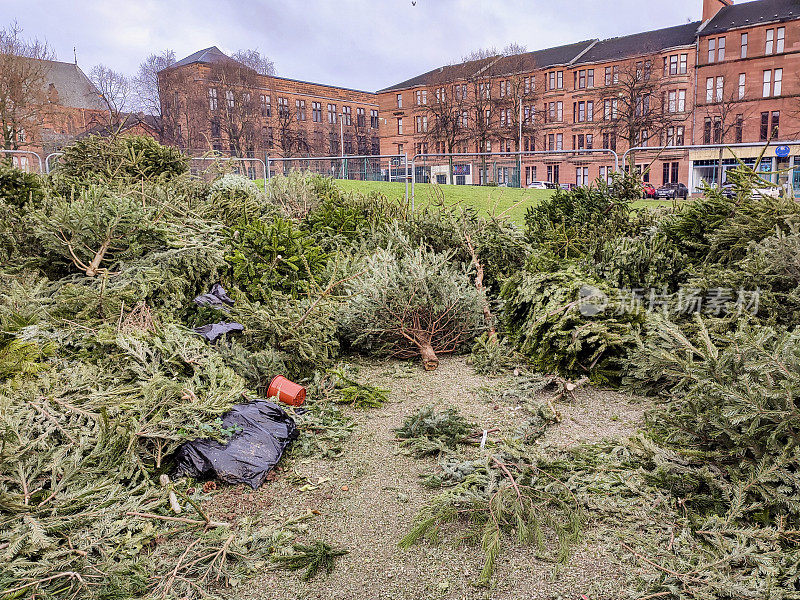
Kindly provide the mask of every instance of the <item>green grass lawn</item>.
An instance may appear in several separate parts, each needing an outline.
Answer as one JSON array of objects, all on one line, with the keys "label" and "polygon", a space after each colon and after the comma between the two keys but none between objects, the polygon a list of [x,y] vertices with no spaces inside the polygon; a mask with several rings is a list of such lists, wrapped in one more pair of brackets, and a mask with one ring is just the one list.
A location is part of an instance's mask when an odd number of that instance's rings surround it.
[{"label": "green grass lawn", "polygon": [[[527,208],[550,196],[554,192],[549,190],[533,190],[514,188],[428,184],[415,184],[415,208],[419,208],[434,201],[438,197],[442,197],[448,206],[462,205],[475,208],[483,215],[502,215],[519,224],[524,223],[524,218]],[[405,184],[398,182],[386,182],[343,180],[337,180],[336,182],[343,190],[365,193],[376,191],[394,199],[404,199]],[[641,200],[633,204],[637,208],[649,208],[659,206],[671,206],[673,201]]]}]

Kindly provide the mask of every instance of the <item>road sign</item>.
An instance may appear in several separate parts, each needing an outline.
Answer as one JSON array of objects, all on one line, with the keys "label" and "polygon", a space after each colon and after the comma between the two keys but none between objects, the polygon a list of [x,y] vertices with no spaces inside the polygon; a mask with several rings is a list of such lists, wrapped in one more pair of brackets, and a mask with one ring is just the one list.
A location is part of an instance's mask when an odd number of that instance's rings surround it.
[{"label": "road sign", "polygon": [[781,158],[785,158],[791,155],[791,150],[789,146],[780,146],[776,148],[775,153],[777,157]]}]

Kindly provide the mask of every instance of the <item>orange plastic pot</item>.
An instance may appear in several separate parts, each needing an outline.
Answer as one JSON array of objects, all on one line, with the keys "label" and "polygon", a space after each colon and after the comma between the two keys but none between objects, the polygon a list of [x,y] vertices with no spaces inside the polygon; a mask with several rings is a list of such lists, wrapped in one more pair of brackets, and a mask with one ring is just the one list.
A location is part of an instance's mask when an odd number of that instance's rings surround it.
[{"label": "orange plastic pot", "polygon": [[304,403],[306,396],[306,389],[282,376],[277,376],[272,379],[267,391],[267,398],[275,397],[280,401],[286,404],[294,406],[300,406]]}]

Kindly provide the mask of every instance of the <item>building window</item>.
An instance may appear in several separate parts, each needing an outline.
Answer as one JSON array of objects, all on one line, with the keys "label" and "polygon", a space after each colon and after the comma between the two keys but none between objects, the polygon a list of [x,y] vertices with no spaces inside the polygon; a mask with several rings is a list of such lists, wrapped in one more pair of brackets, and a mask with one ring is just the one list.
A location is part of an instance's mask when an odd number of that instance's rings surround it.
[{"label": "building window", "polygon": [[769,140],[769,112],[762,112],[761,115],[760,140],[761,142]]},{"label": "building window", "polygon": [[330,104],[330,102],[327,106],[328,118],[328,124],[336,124],[337,120],[337,108],[336,104]]},{"label": "building window", "polygon": [[348,126],[352,126],[352,107],[347,106],[343,106],[342,108],[344,124]]},{"label": "building window", "polygon": [[716,90],[715,101],[719,103],[723,101],[724,91],[724,77],[718,76],[716,79]]},{"label": "building window", "polygon": [[398,136],[403,134],[403,118],[398,118],[397,121],[397,132]]},{"label": "building window", "polygon": [[677,108],[678,112],[685,112],[686,108],[686,90],[678,90],[678,103]]},{"label": "building window", "polygon": [[[359,107],[357,110],[357,126],[361,128],[366,127],[366,114],[364,108]],[[366,143],[364,141],[364,146]]]},{"label": "building window", "polygon": [[265,95],[261,94],[260,97],[260,108],[262,116],[267,117],[271,117],[271,99],[269,95]]},{"label": "building window", "polygon": [[559,133],[560,134],[556,134],[556,147],[555,149],[559,151],[563,150],[563,134]]},{"label": "building window", "polygon": [[232,90],[227,90],[225,96],[226,94],[226,99],[227,107],[232,110],[235,106],[235,99],[234,94]]},{"label": "building window", "polygon": [[715,59],[716,53],[716,39],[709,39],[708,44],[708,62],[713,63]]},{"label": "building window", "polygon": [[416,102],[417,105],[427,105],[427,90],[418,90],[415,92]]},{"label": "building window", "polygon": [[213,119],[210,124],[211,133],[211,137],[216,138],[220,137],[221,132],[220,123],[217,119]]},{"label": "building window", "polygon": [[279,117],[286,117],[290,115],[288,99],[284,97],[278,97],[279,111]]},{"label": "building window", "polygon": [[771,84],[772,70],[765,70],[763,73],[763,81],[762,96],[766,98],[770,96],[771,90]]},{"label": "building window", "polygon": [[773,111],[771,114],[771,127],[770,129],[771,135],[778,139],[779,136],[779,129],[780,111]]},{"label": "building window", "polygon": [[559,175],[560,165],[547,165],[547,182],[558,184],[559,182]]},{"label": "building window", "polygon": [[685,142],[685,126],[677,126],[675,136],[675,146],[683,146]]},{"label": "building window", "polygon": [[[469,127],[469,122],[468,111],[465,110],[461,112],[459,126],[465,129]],[[425,126],[427,130],[427,118],[425,118]]]},{"label": "building window", "polygon": [[778,27],[777,30],[776,49],[776,53],[784,53],[785,37],[785,27]]},{"label": "building window", "polygon": [[704,122],[703,139],[703,143],[707,145],[711,143],[712,119],[709,117],[705,117]]},{"label": "building window", "polygon": [[706,102],[709,103],[713,102],[714,86],[714,78],[707,78],[706,85]]},{"label": "building window", "polygon": [[743,139],[743,115],[739,113],[736,117],[735,126],[735,143],[742,143]]},{"label": "building window", "polygon": [[505,80],[500,82],[500,87],[499,96],[502,98],[510,95],[510,82],[507,80]]},{"label": "building window", "polygon": [[774,73],[773,90],[773,96],[780,96],[782,92],[782,77],[783,69],[775,69]]},{"label": "building window", "polygon": [[532,83],[533,77],[524,77],[524,94],[526,95],[531,93],[532,89]]},{"label": "building window", "polygon": [[677,112],[677,91],[668,91],[668,112],[673,113]]},{"label": "building window", "polygon": [[576,167],[576,185],[581,186],[589,186],[589,167]]},{"label": "building window", "polygon": [[424,133],[428,131],[428,123],[427,116],[417,116],[415,120],[416,122],[416,129],[417,133]]},{"label": "building window", "polygon": [[[370,115],[370,124],[371,128],[377,129],[379,126],[379,115],[378,110],[372,109]],[[372,153],[375,154],[377,153]]]},{"label": "building window", "polygon": [[312,102],[312,118],[313,122],[322,123],[322,104],[319,102]]},{"label": "building window", "polygon": [[679,74],[687,74],[688,70],[688,54],[681,54],[680,59]]},{"label": "building window", "polygon": [[748,52],[748,33],[742,33],[741,36],[741,45],[740,58],[747,58]]},{"label": "building window", "polygon": [[725,57],[726,43],[726,37],[720,37],[717,42],[718,50],[718,61],[723,61]]},{"label": "building window", "polygon": [[774,33],[775,33],[774,29],[769,29],[766,31],[765,54],[769,55],[773,54],[774,48]]},{"label": "building window", "polygon": [[397,93],[399,94],[396,95],[397,107],[398,108],[402,108],[403,106],[402,94]]},{"label": "building window", "polygon": [[296,100],[296,117],[297,121],[306,121],[306,105],[305,100]]},{"label": "building window", "polygon": [[678,75],[678,55],[673,55],[669,57],[669,75]]},{"label": "building window", "polygon": [[740,100],[744,99],[745,95],[746,87],[746,74],[742,73],[739,75],[738,92],[738,99]]},{"label": "building window", "polygon": [[489,82],[479,83],[479,89],[481,96],[485,99],[489,99],[491,96],[491,83]]},{"label": "building window", "polygon": [[209,110],[215,111],[218,107],[218,103],[217,88],[209,88],[208,93],[209,106]]}]

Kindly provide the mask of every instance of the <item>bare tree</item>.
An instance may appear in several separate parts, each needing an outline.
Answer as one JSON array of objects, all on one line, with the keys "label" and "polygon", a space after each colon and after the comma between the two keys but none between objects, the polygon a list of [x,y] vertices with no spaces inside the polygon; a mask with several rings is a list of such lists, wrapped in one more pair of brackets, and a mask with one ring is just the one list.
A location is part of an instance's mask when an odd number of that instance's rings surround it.
[{"label": "bare tree", "polygon": [[52,60],[56,58],[47,43],[34,39],[30,40],[22,38],[22,29],[14,21],[8,28],[0,29],[0,140],[3,149],[16,150],[34,143],[40,136],[40,126],[46,115],[48,100],[46,87],[47,66],[41,61]]},{"label": "bare tree", "polygon": [[255,128],[253,123],[257,116],[257,97],[252,96],[260,89],[261,77],[255,70],[235,60],[226,60],[209,65],[209,84],[214,86],[218,96],[214,108],[210,107],[212,127],[219,129],[217,137],[224,138],[228,145],[231,154],[235,156],[243,156],[252,150],[255,144]]},{"label": "bare tree", "polygon": [[273,61],[266,56],[262,56],[258,50],[240,50],[232,55],[232,58],[238,62],[250,68],[260,75],[271,76],[275,76],[275,69]]},{"label": "bare tree", "polygon": [[676,113],[680,112],[677,106],[673,107],[668,104],[673,101],[665,97],[666,83],[658,69],[654,69],[651,59],[640,59],[629,61],[621,65],[600,109],[603,113],[602,128],[604,132],[619,136],[630,148],[645,144],[651,139],[660,140],[670,125],[676,122]]},{"label": "bare tree", "polygon": [[[714,144],[735,143],[743,141],[742,130],[746,121],[753,113],[755,109],[754,105],[739,95],[738,89],[734,89],[726,96],[713,88],[711,100],[706,102],[703,106],[703,144]],[[724,172],[723,161],[724,148],[720,147],[718,154],[717,182],[721,185]]]},{"label": "bare tree", "polygon": [[[138,70],[131,83],[132,91],[132,100],[136,110],[154,117],[153,124],[162,142],[175,143],[179,142],[172,133],[176,130],[179,123],[180,107],[176,103],[176,96],[166,97],[167,90],[161,90],[158,73],[171,66],[176,62],[174,50],[166,50],[158,54],[150,54],[140,65]],[[174,104],[164,111],[166,102]]]},{"label": "bare tree", "polygon": [[500,51],[495,47],[480,48],[469,52],[462,57],[462,62],[468,62],[503,56],[512,56],[527,53],[527,46],[513,42],[507,45]]},{"label": "bare tree", "polygon": [[103,122],[104,133],[113,136],[118,135],[127,119],[126,111],[128,110],[131,97],[131,85],[128,77],[99,63],[90,72],[90,79],[100,93],[101,99],[108,109],[108,114],[101,118]]}]

